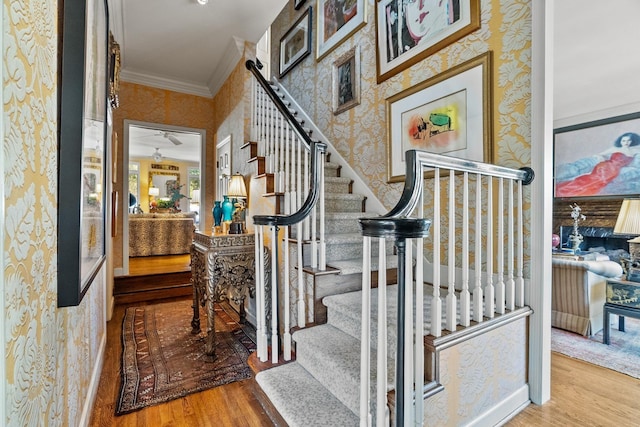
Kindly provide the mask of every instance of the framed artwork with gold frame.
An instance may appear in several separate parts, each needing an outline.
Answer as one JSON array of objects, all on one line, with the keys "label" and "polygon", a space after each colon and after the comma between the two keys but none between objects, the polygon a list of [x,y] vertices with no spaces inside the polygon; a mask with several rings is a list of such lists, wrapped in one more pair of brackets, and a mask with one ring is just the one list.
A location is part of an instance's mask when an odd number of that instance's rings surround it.
[{"label": "framed artwork with gold frame", "polygon": [[480,0],[419,1],[415,0],[377,0],[375,13],[376,19],[376,46],[377,82],[380,83],[480,28]]},{"label": "framed artwork with gold frame", "polygon": [[319,61],[340,44],[346,40],[367,23],[367,1],[363,0],[317,0],[317,30],[316,53],[316,60]]},{"label": "framed artwork with gold frame", "polygon": [[389,182],[399,182],[404,180],[405,166],[405,151],[412,149],[419,149],[434,153],[488,163],[492,162],[491,129],[491,52],[487,52],[477,57],[443,72],[386,100],[387,120],[389,124],[387,135],[388,150],[387,169]]}]

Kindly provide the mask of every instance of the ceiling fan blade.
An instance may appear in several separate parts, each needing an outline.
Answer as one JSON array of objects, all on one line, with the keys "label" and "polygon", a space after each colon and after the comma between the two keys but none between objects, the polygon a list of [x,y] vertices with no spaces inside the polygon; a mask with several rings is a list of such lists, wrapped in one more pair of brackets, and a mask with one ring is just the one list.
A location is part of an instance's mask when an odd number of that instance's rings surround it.
[{"label": "ceiling fan blade", "polygon": [[182,143],[179,139],[174,136],[170,134],[165,134],[166,138],[170,140],[174,145],[181,145]]}]

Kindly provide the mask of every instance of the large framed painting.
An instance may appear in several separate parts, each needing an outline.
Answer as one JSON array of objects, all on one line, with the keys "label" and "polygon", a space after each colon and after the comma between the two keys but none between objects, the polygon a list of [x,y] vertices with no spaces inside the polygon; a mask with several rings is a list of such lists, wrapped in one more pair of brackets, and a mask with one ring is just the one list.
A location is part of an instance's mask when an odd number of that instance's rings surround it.
[{"label": "large framed painting", "polygon": [[381,82],[480,28],[480,0],[428,0],[424,1],[412,0],[376,0],[376,27],[377,83]]},{"label": "large framed painting", "polygon": [[634,113],[561,128],[554,130],[554,193],[557,198],[603,197],[637,196],[640,192],[640,112]]},{"label": "large framed painting", "polygon": [[387,135],[388,150],[387,169],[389,182],[403,181],[405,176],[405,151],[415,149],[477,161],[492,162],[491,129],[491,53],[487,52],[391,97],[386,100],[387,120],[389,124]]},{"label": "large framed painting", "polygon": [[105,183],[107,123],[109,74],[109,53],[108,11],[107,0],[65,0],[63,8],[60,101],[58,176],[58,305],[62,307],[79,305],[105,260]]},{"label": "large framed painting", "polygon": [[281,39],[280,44],[279,77],[281,78],[311,53],[311,35],[312,9],[310,6],[300,17]]},{"label": "large framed painting", "polygon": [[367,21],[367,14],[366,7],[367,1],[363,0],[317,0],[317,29],[316,58],[318,62],[331,51],[365,25]]}]

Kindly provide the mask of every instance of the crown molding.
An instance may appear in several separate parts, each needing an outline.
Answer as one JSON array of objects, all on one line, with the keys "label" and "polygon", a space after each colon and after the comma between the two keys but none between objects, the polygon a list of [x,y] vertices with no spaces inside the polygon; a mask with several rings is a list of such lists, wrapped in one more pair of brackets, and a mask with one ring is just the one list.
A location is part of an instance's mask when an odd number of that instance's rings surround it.
[{"label": "crown molding", "polygon": [[245,41],[239,37],[233,36],[225,51],[223,56],[224,60],[217,65],[208,82],[208,86],[211,94],[215,96],[236,66],[238,62],[242,59],[244,53]]},{"label": "crown molding", "polygon": [[135,72],[129,70],[123,69],[120,76],[122,81],[139,84],[147,86],[170,90],[177,92],[209,98],[213,98],[212,93],[208,87],[201,85],[179,81],[163,77],[156,76]]}]

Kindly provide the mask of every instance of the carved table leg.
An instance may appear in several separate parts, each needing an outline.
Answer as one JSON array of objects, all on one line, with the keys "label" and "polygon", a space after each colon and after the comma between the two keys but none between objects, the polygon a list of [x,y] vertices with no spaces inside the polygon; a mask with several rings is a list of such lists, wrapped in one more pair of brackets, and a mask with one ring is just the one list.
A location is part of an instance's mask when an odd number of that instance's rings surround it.
[{"label": "carved table leg", "polygon": [[239,323],[241,324],[245,324],[246,320],[245,300],[245,298],[243,297],[239,305]]},{"label": "carved table leg", "polygon": [[200,278],[200,275],[198,274],[198,270],[201,266],[199,260],[198,254],[193,244],[191,247],[191,270],[192,268],[191,282],[193,290],[193,317],[191,323],[192,329],[191,333],[195,335],[201,331],[200,325],[199,308],[199,294],[198,290]]},{"label": "carved table leg", "polygon": [[215,300],[213,290],[214,282],[214,278],[207,278],[207,298],[206,302],[207,314],[207,326],[206,331],[205,350],[205,354],[215,357],[215,332],[215,320],[214,304]]}]

